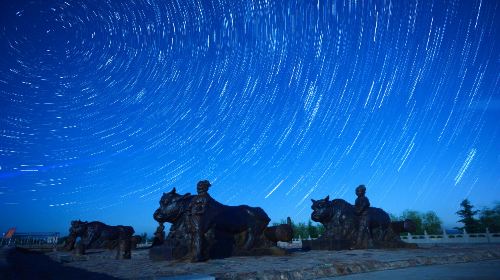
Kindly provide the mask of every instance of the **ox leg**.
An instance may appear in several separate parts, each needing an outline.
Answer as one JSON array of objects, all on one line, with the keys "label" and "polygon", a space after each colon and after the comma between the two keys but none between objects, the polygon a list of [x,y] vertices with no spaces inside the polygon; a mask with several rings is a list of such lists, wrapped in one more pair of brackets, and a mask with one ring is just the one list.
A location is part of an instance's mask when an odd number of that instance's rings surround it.
[{"label": "ox leg", "polygon": [[69,236],[65,243],[64,247],[63,245],[63,250],[68,251],[72,251],[70,250],[74,249],[76,241],[76,237],[73,236]]},{"label": "ox leg", "polygon": [[83,239],[81,237],[80,240],[76,242],[76,247],[75,245],[76,250],[76,254],[79,255],[83,255],[85,254],[86,244],[85,244]]},{"label": "ox leg", "polygon": [[76,255],[85,255],[85,245],[81,242],[76,245]]},{"label": "ox leg", "polygon": [[203,256],[203,245],[204,247],[203,237],[201,232],[196,232],[193,237],[192,248],[192,256],[191,261],[194,262],[198,262],[206,260]]},{"label": "ox leg", "polygon": [[249,250],[253,248],[254,242],[255,240],[255,236],[254,229],[249,229],[247,235],[246,241],[244,245],[244,248],[245,250]]},{"label": "ox leg", "polygon": [[116,247],[116,257],[114,258],[118,259],[122,259],[122,253],[121,255],[123,245],[122,244],[123,242],[120,238],[118,241],[118,245]]},{"label": "ox leg", "polygon": [[258,220],[257,223],[252,225],[248,228],[247,239],[245,243],[244,248],[246,250],[250,250],[254,248],[257,239],[264,231],[267,225],[267,223],[262,223]]},{"label": "ox leg", "polygon": [[194,259],[193,259],[195,262],[202,261],[203,257],[202,258],[203,237],[201,233],[202,232],[197,232],[194,237]]},{"label": "ox leg", "polygon": [[77,254],[82,255],[84,255],[86,250],[86,249],[90,248],[91,245],[97,238],[96,234],[92,231],[90,231],[87,235],[87,236],[81,238],[79,242],[76,244],[77,250]]},{"label": "ox leg", "polygon": [[123,258],[126,259],[131,259],[131,240],[132,236],[131,235],[126,237],[122,244],[123,244],[122,251],[123,249]]},{"label": "ox leg", "polygon": [[131,259],[131,252],[132,236],[133,232],[129,232],[125,229],[119,229],[117,250],[116,259]]},{"label": "ox leg", "polygon": [[194,237],[194,252],[193,261],[196,262],[204,261],[208,258],[205,256],[206,246],[205,235],[205,231],[203,228],[199,228],[198,231],[195,232]]},{"label": "ox leg", "polygon": [[206,248],[206,244],[204,236],[206,232],[208,227],[203,220],[203,217],[200,215],[192,215],[192,226],[191,230],[192,238],[192,246],[191,250],[192,254],[191,262],[197,262],[204,261],[207,259],[204,253]]},{"label": "ox leg", "polygon": [[124,238],[119,240],[119,245],[118,243],[117,250],[116,259],[131,259],[131,240],[128,238]]}]

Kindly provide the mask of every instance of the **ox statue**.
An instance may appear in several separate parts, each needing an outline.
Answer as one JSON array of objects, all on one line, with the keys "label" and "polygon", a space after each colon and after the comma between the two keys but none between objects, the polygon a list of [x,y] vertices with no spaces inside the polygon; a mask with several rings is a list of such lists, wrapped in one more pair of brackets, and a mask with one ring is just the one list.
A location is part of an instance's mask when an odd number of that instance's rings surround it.
[{"label": "ox statue", "polygon": [[[110,226],[98,221],[88,222],[77,221],[71,221],[71,226],[69,230],[69,235],[64,247],[64,249],[69,251],[74,249],[76,245],[79,254],[84,254],[86,249],[96,249],[100,248],[111,249],[117,249],[117,259],[131,259],[132,236],[135,230],[130,226],[124,226],[120,225],[116,226]],[[76,244],[77,238],[80,238],[80,242]]]}]

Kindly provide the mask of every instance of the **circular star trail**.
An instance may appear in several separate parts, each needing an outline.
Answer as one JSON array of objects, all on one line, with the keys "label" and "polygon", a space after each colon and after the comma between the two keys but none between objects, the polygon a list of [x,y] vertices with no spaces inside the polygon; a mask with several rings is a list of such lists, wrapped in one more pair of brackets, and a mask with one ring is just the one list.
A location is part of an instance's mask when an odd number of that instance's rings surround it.
[{"label": "circular star trail", "polygon": [[353,202],[355,186],[366,183],[371,204],[396,214],[407,208],[436,211],[448,224],[455,222],[460,201],[466,197],[481,207],[500,197],[500,140],[498,120],[500,116],[500,2],[492,0],[466,1],[232,1],[157,1],[153,0],[115,1],[37,1],[3,1],[0,10],[0,212],[10,214],[0,222],[1,227],[17,226],[21,230],[66,230],[71,219],[99,220],[112,224],[131,224],[139,232],[152,232],[155,226],[152,214],[162,193],[176,187],[179,192],[195,192],[196,182],[205,178],[212,182],[211,195],[224,204],[261,206],[275,222],[289,216],[298,222],[310,218],[310,198],[337,197]]}]

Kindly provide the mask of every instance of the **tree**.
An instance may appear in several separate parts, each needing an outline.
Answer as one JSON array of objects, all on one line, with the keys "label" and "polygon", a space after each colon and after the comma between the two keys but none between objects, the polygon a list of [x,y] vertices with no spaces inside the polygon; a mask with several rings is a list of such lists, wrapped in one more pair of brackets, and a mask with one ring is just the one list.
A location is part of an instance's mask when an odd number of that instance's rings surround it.
[{"label": "tree", "polygon": [[394,222],[394,221],[398,221],[399,219],[399,217],[391,213],[389,213],[390,220]]},{"label": "tree", "polygon": [[[301,222],[297,224],[292,221],[291,223],[293,231],[293,238],[296,239],[300,238],[305,239],[309,237],[313,238],[317,238],[318,237],[322,234],[324,233],[325,229],[323,225],[318,223],[314,223],[310,220],[308,220],[307,224],[303,222]],[[282,224],[286,224],[287,222],[286,220],[282,219],[279,224],[275,222],[271,225],[276,226]]]},{"label": "tree", "polygon": [[320,223],[314,223],[310,220],[308,220],[307,229],[308,236],[309,236],[312,238],[317,238],[322,235],[325,231],[325,227]]},{"label": "tree", "polygon": [[442,233],[442,226],[441,228],[442,222],[441,220],[434,211],[428,211],[422,215],[422,221],[423,229],[429,234],[438,234]]},{"label": "tree", "polygon": [[147,243],[148,239],[147,238],[147,233],[145,232],[139,236],[141,236],[142,243]]},{"label": "tree", "polygon": [[468,233],[476,233],[480,231],[480,225],[478,220],[474,217],[479,211],[477,210],[473,210],[474,206],[472,205],[468,199],[464,199],[461,203],[460,205],[462,209],[461,209],[455,213],[461,218],[461,219],[457,221],[461,223],[465,226],[461,227],[457,227],[455,228],[461,230],[465,229]]},{"label": "tree", "polygon": [[307,228],[305,223],[301,222],[299,222],[299,223],[295,225],[296,224],[292,223],[293,233],[293,237],[295,238],[299,238],[305,239],[309,236]]},{"label": "tree", "polygon": [[490,232],[496,232],[494,233],[500,232],[500,202],[496,202],[494,207],[492,209],[485,207],[479,214],[479,218],[480,228],[482,232],[486,231],[487,227]]},{"label": "tree", "polygon": [[318,237],[323,235],[326,229],[325,229],[324,225],[320,223],[320,224],[317,225],[318,233]]},{"label": "tree", "polygon": [[310,236],[312,238],[317,238],[318,236],[318,228],[314,225],[313,225],[311,220],[309,220],[307,226],[307,230],[308,236]]}]

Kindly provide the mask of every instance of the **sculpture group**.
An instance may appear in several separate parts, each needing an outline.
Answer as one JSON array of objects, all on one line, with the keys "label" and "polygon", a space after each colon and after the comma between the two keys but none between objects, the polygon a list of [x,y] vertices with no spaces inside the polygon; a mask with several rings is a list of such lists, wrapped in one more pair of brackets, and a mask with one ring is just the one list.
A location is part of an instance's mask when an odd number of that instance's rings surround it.
[{"label": "sculpture group", "polygon": [[[236,206],[228,206],[220,203],[210,196],[208,191],[211,186],[210,181],[204,180],[197,183],[197,194],[178,194],[175,188],[161,196],[159,208],[154,212],[153,217],[159,224],[154,235],[153,243],[150,249],[150,259],[155,260],[189,260],[195,262],[238,255],[286,254],[285,250],[277,247],[277,242],[292,242],[293,232],[290,217],[284,225],[268,226],[270,218],[262,208],[244,205]],[[366,194],[366,187],[362,184],[355,189],[357,197],[353,205],[342,199],[330,200],[328,195],[324,199],[312,200],[312,210],[311,219],[324,225],[326,231],[316,240],[303,240],[303,250],[332,250],[380,248],[411,247],[406,243],[402,242],[399,236],[401,232],[414,232],[415,224],[410,220],[392,222],[389,216],[384,210],[371,206]],[[131,226],[109,226],[99,222],[90,222],[72,221],[70,229],[70,233],[64,249],[71,250],[76,247],[82,255],[86,249],[97,248],[117,248],[117,258],[130,258],[132,249],[137,241],[133,235],[134,231]],[[165,237],[165,223],[171,223],[170,230]],[[78,237],[81,241],[76,243]]]}]

